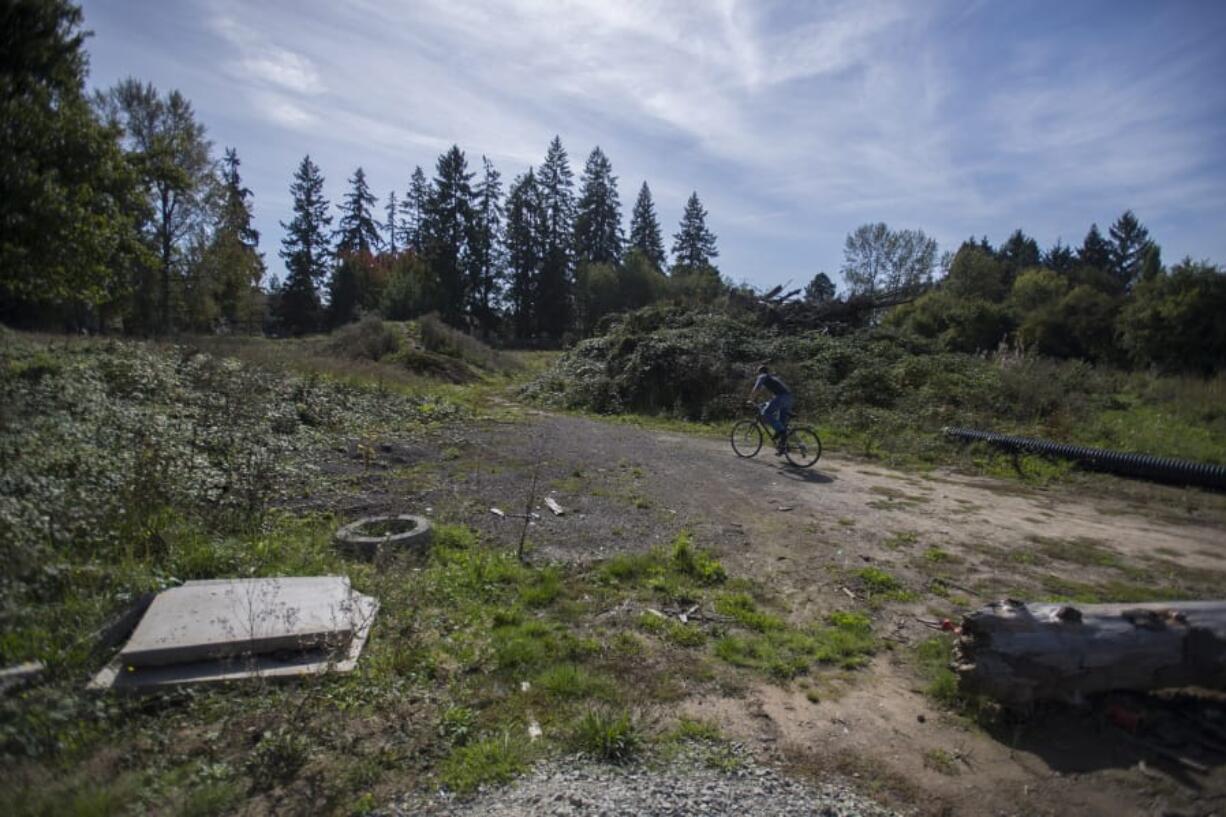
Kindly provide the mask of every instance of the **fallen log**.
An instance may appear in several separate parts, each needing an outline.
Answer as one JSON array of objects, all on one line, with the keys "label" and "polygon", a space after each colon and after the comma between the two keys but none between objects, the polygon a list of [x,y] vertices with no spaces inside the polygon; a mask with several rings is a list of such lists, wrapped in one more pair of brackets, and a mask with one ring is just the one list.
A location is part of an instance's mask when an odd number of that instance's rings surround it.
[{"label": "fallen log", "polygon": [[986,694],[1006,705],[1023,706],[1042,699],[1078,703],[1087,695],[1112,691],[1141,691],[1194,686],[1213,689],[1226,689],[1226,601],[1080,605],[1058,604],[1029,604],[1008,600],[988,605],[964,617],[953,663],[963,692]]}]

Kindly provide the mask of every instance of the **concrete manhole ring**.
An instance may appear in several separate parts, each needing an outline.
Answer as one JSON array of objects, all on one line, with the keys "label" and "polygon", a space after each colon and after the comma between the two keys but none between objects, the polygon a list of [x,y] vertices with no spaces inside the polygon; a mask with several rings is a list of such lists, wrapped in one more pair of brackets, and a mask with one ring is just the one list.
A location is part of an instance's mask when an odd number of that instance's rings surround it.
[{"label": "concrete manhole ring", "polygon": [[335,540],[341,548],[372,558],[380,549],[400,549],[425,547],[431,542],[433,532],[429,521],[423,517],[414,515],[386,515],[361,518],[340,528],[335,535]]}]

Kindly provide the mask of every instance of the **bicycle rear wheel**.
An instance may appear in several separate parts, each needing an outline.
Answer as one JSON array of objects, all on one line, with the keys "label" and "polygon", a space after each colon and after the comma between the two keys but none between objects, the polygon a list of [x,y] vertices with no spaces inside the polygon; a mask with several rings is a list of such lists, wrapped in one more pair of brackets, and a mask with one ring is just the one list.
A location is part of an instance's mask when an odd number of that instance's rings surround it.
[{"label": "bicycle rear wheel", "polygon": [[763,443],[763,434],[760,426],[755,420],[743,420],[738,422],[733,426],[730,437],[731,444],[734,451],[739,457],[746,458],[755,456],[761,448]]},{"label": "bicycle rear wheel", "polygon": [[812,466],[820,458],[822,450],[821,441],[817,434],[812,428],[805,426],[792,428],[788,432],[785,453],[785,459],[794,466],[803,468]]}]

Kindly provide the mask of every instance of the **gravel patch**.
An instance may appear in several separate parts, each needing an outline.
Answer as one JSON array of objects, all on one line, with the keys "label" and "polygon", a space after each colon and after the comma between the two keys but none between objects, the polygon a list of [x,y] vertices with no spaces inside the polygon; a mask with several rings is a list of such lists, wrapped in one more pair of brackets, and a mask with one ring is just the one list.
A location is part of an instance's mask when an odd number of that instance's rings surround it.
[{"label": "gravel patch", "polygon": [[741,750],[738,767],[728,770],[712,768],[702,763],[708,752],[694,746],[664,767],[640,765],[621,767],[599,764],[579,755],[538,764],[533,771],[506,787],[485,790],[470,799],[457,800],[442,792],[433,799],[406,798],[381,813],[386,817],[406,817],[411,814],[438,817],[520,817],[527,814],[548,817],[612,817],[616,815],[640,815],[644,817],[679,817],[698,814],[707,817],[749,817],[756,814],[777,817],[898,817],[898,813],[881,806],[838,781],[815,785],[788,778],[771,768],[756,763]]}]

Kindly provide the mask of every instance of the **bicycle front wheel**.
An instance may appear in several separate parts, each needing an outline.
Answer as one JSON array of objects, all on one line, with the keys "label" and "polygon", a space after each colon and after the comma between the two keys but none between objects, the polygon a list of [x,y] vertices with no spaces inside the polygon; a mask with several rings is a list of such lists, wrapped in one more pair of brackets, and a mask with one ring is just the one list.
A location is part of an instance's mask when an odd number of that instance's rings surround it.
[{"label": "bicycle front wheel", "polygon": [[746,458],[755,456],[761,448],[763,443],[763,435],[760,425],[754,420],[741,420],[733,426],[730,437],[732,448],[739,457]]},{"label": "bicycle front wheel", "polygon": [[794,466],[803,468],[812,466],[820,458],[822,451],[821,441],[817,434],[812,428],[806,426],[793,428],[788,432],[785,453],[785,459]]}]

